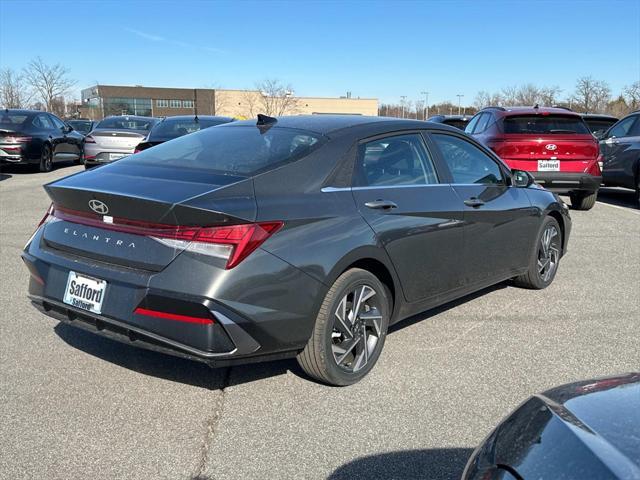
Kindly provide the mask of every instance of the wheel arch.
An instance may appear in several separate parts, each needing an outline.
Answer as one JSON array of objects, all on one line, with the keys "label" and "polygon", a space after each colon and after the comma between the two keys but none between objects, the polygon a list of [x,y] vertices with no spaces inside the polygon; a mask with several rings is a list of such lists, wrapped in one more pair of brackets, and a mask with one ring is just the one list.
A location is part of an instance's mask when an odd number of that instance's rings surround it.
[{"label": "wheel arch", "polygon": [[368,271],[378,278],[388,289],[391,295],[391,319],[390,323],[393,323],[394,317],[398,312],[402,299],[403,294],[400,283],[395,271],[390,261],[386,255],[381,253],[378,248],[370,247],[364,247],[348,254],[339,261],[331,272],[328,278],[328,284],[331,285],[341,275],[348,270],[354,268],[359,268]]},{"label": "wheel arch", "polygon": [[563,256],[566,249],[566,229],[565,220],[562,213],[557,210],[552,209],[547,212],[547,216],[554,218],[558,223],[560,227],[562,238],[562,248]]}]

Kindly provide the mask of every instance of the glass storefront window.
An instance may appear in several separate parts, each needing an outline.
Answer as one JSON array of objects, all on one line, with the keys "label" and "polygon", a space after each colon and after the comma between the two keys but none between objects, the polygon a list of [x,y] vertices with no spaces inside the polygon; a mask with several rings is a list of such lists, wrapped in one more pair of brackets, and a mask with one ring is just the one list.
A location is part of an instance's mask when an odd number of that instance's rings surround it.
[{"label": "glass storefront window", "polygon": [[152,116],[152,103],[151,99],[139,98],[117,98],[104,98],[103,103],[104,113],[105,117],[113,115],[129,115]]}]

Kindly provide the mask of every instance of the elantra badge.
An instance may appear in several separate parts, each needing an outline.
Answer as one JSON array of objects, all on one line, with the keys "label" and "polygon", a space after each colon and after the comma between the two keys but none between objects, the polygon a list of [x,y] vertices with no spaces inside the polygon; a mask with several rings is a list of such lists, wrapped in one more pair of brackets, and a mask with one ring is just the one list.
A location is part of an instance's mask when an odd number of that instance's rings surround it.
[{"label": "elantra badge", "polygon": [[93,199],[88,202],[90,208],[95,212],[101,215],[105,215],[107,214],[109,210],[106,204],[101,201],[94,199]]},{"label": "elantra badge", "polygon": [[555,144],[547,144],[545,147],[547,150],[554,151],[558,148],[557,147]]}]

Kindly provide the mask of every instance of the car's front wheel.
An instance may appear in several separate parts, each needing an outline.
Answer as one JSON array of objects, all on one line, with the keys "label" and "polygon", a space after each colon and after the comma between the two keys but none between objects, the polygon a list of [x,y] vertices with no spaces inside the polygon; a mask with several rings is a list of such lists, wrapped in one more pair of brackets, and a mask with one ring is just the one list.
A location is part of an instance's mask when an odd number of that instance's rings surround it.
[{"label": "car's front wheel", "polygon": [[365,270],[354,268],[343,273],[334,283],[327,293],[318,314],[313,332],[305,348],[298,356],[298,362],[307,374],[320,381],[331,385],[344,386],[356,383],[370,371],[378,360],[384,344],[390,315],[390,300],[386,288],[374,275]]},{"label": "car's front wheel", "polygon": [[558,268],[562,249],[562,235],[560,227],[556,219],[547,215],[544,221],[535,244],[531,257],[528,270],[525,274],[519,276],[514,279],[516,285],[524,288],[537,289],[543,289],[550,285],[554,279]]}]

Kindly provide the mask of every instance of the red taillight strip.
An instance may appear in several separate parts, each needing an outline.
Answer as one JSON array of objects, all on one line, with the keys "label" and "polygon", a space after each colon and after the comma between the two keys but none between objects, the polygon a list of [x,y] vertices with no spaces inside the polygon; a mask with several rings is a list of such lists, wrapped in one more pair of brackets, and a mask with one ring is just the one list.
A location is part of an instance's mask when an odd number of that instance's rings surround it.
[{"label": "red taillight strip", "polygon": [[284,223],[280,221],[265,222],[220,226],[181,226],[150,223],[116,217],[109,217],[109,221],[105,222],[103,216],[95,214],[67,209],[62,207],[54,206],[53,215],[62,220],[109,230],[145,236],[211,244],[228,245],[233,248],[228,258],[226,268],[233,268],[255,250],[272,235],[282,228]]},{"label": "red taillight strip", "polygon": [[164,319],[189,323],[202,324],[213,324],[214,322],[212,319],[171,313],[137,307],[134,311],[135,314]]}]

